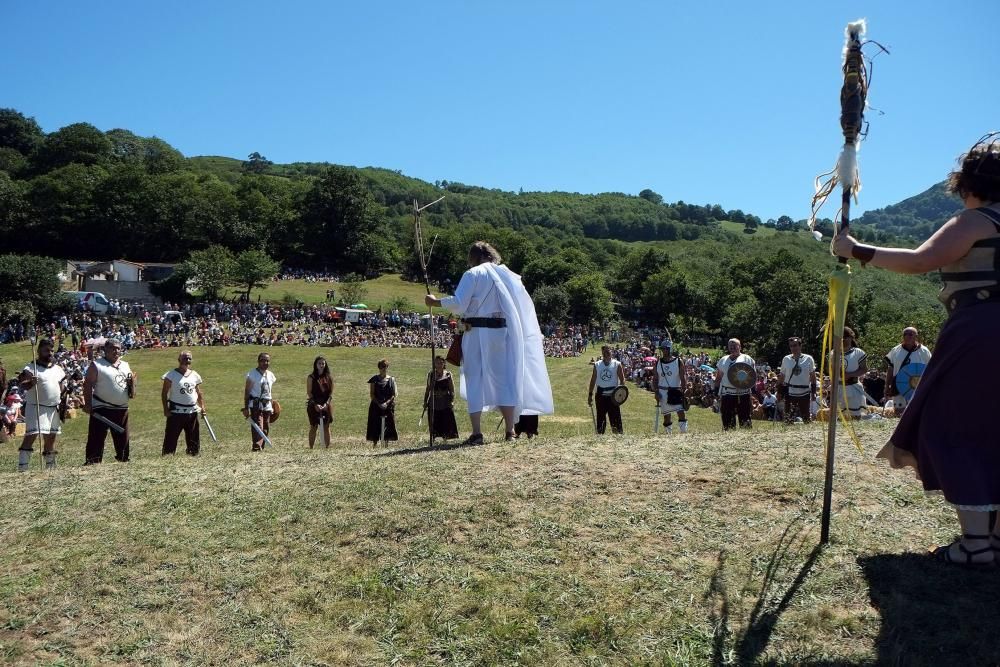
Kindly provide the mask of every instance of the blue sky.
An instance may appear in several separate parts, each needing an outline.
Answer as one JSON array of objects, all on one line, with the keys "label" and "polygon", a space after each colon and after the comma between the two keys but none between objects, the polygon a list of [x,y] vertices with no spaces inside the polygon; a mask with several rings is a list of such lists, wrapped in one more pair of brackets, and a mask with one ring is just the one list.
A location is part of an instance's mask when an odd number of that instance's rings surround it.
[{"label": "blue sky", "polygon": [[0,107],[12,107],[36,119],[46,132],[83,120],[105,130],[119,127],[162,138],[187,155],[222,155],[241,158],[256,150],[275,162],[318,161],[391,168],[428,181],[445,179],[508,190],[635,193],[650,187],[670,201],[719,204],[763,217],[807,217],[813,176],[833,166],[841,142],[838,99],[843,28],[849,20],[867,17],[870,35],[893,52],[876,58],[869,104],[870,133],[860,155],[863,184],[858,211],[894,203],[943,179],[958,155],[987,130],[1000,129],[1000,41],[994,37],[1000,18],[998,0],[945,3],[922,0],[826,3],[794,2],[467,2],[273,2],[224,0],[205,2],[37,2],[1,0],[0,55],[6,66],[0,82]]}]

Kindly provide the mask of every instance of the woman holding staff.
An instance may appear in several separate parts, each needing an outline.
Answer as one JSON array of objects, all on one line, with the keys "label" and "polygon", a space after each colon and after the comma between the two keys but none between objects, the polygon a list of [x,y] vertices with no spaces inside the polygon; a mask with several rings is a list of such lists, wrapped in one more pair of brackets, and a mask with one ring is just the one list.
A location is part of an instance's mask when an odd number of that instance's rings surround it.
[{"label": "woman holding staff", "polygon": [[[949,190],[961,198],[965,207],[915,250],[862,245],[845,233],[834,238],[834,253],[898,273],[921,274],[939,268],[944,284],[939,296],[949,313],[938,340],[934,355],[925,369],[921,382],[888,443],[877,456],[888,460],[893,468],[914,467],[927,493],[939,493],[956,509],[963,536],[948,545],[936,548],[934,555],[943,562],[975,566],[993,566],[1000,555],[1000,527],[992,525],[996,510],[1000,510],[1000,443],[993,420],[1000,411],[1000,392],[979,391],[977,410],[968,410],[968,360],[978,363],[977,375],[986,379],[1000,375],[1000,356],[989,352],[996,349],[996,333],[1000,328],[1000,132],[986,135],[961,157],[959,169],[949,175]],[[951,420],[941,415],[962,415]]]}]

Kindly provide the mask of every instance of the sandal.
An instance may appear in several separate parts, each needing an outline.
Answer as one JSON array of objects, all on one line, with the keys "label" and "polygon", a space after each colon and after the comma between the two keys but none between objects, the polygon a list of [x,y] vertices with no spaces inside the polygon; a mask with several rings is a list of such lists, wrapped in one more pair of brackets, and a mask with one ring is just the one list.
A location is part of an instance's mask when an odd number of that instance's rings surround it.
[{"label": "sandal", "polygon": [[[970,550],[963,545],[962,540],[990,540],[990,535],[978,535],[964,534],[950,544],[939,546],[931,551],[932,556],[939,562],[976,569],[992,569],[996,564],[995,560],[976,562],[972,560],[974,556],[993,551],[997,548],[991,545],[978,549]],[[952,558],[950,548],[957,543],[959,550],[964,556],[965,560],[956,560]]]}]

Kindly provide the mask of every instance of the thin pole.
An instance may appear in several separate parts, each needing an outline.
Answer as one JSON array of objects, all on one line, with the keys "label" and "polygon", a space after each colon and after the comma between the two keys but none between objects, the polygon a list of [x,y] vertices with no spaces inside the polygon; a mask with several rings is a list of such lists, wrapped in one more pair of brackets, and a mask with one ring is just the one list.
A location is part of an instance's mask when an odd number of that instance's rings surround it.
[{"label": "thin pole", "polygon": [[[427,208],[444,200],[444,195],[438,199],[420,208],[416,199],[413,203],[413,211],[415,243],[424,279],[426,294],[431,295],[428,272],[428,267],[436,240],[436,235],[432,241],[429,251],[425,255],[423,233],[420,216],[421,212]],[[433,430],[435,402],[434,389],[436,382],[436,370],[435,366],[436,350],[436,330],[432,306],[428,306],[428,322],[431,345],[431,362],[428,383],[430,389],[428,405],[429,413],[429,435],[429,447],[433,447],[434,434]]]},{"label": "thin pole", "polygon": [[[825,475],[821,524],[821,544],[829,543],[832,502],[832,494],[835,458],[835,447],[837,423],[840,412],[840,384],[843,359],[843,328],[838,326],[836,317],[831,324],[835,328],[831,335],[833,352],[830,370],[831,380],[826,455]],[[849,225],[851,188],[850,184],[844,184],[842,196],[841,227],[842,233],[847,233]],[[838,258],[842,264],[848,261],[844,258]]]}]

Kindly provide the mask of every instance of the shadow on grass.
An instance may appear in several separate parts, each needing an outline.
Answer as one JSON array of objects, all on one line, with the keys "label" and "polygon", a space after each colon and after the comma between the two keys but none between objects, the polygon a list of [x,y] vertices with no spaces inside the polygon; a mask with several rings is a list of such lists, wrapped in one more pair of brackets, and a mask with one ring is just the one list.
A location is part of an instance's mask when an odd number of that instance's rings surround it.
[{"label": "shadow on grass", "polygon": [[859,558],[858,562],[868,582],[871,603],[881,614],[881,630],[877,640],[878,664],[911,665],[1000,665],[1000,643],[996,634],[1000,629],[1000,570],[975,571],[938,563],[925,554],[882,554]]},{"label": "shadow on grass", "polygon": [[[792,520],[782,533],[765,570],[759,593],[745,630],[735,641],[732,651],[727,649],[730,630],[728,593],[724,582],[725,552],[720,552],[705,598],[718,600],[709,619],[714,629],[712,665],[732,664],[745,665],[752,664],[762,655],[781,616],[787,608],[806,579],[822,549],[816,544],[807,554],[803,552],[808,545],[803,516],[799,515]],[[801,560],[801,565],[791,582],[785,587],[782,583]]]},{"label": "shadow on grass", "polygon": [[444,442],[440,444],[430,445],[389,450],[380,452],[366,453],[356,453],[348,454],[348,456],[373,458],[388,457],[455,450],[460,449],[481,447],[481,444],[467,444],[463,441],[455,442]]}]

